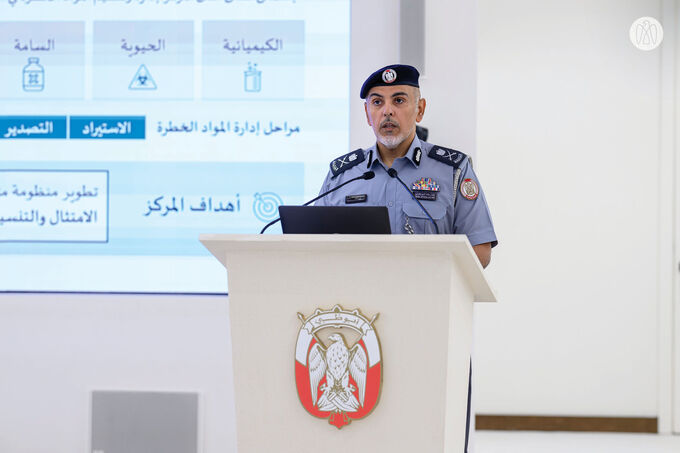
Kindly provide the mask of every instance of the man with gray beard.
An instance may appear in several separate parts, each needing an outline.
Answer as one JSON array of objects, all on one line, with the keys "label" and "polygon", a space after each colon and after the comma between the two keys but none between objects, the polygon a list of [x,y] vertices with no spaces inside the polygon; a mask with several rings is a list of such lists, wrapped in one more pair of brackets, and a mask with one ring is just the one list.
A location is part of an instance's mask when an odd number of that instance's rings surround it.
[{"label": "man with gray beard", "polygon": [[[358,180],[339,189],[316,202],[318,206],[343,206],[357,204],[387,207],[393,234],[466,234],[482,266],[486,267],[490,261],[492,247],[498,244],[484,194],[467,155],[459,151],[421,141],[416,135],[416,123],[422,121],[427,102],[420,96],[418,71],[414,67],[406,65],[391,65],[380,69],[369,76],[361,88],[360,97],[365,100],[366,118],[376,137],[376,144],[366,149],[358,149],[331,161],[329,172],[321,189],[321,194],[370,170],[376,174],[372,180]],[[472,414],[472,363],[469,378],[465,453],[471,451],[470,443],[474,425]],[[401,184],[400,179],[407,184],[413,196]],[[418,202],[428,211],[429,215],[424,212]]]},{"label": "man with gray beard", "polygon": [[[316,202],[319,206],[343,206],[352,204],[388,207],[392,234],[466,234],[482,265],[486,267],[490,263],[491,251],[497,241],[486,200],[469,158],[462,152],[420,141],[416,134],[416,124],[422,120],[426,106],[426,100],[420,96],[418,69],[407,65],[391,65],[380,69],[369,76],[362,86],[360,95],[365,101],[366,118],[376,137],[376,144],[366,149],[358,149],[331,161],[330,170],[321,189],[322,193],[370,170],[375,172],[375,179],[349,184]],[[429,217],[398,180],[406,181],[416,198],[427,210]]]}]

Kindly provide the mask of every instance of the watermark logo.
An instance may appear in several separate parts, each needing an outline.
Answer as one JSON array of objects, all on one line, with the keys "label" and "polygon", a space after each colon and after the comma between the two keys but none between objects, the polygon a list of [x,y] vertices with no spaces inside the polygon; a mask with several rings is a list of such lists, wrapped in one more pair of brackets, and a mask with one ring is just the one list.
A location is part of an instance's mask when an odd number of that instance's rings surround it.
[{"label": "watermark logo", "polygon": [[652,17],[642,17],[634,21],[630,28],[629,33],[630,39],[633,45],[637,48],[644,51],[649,51],[657,48],[663,40],[663,28],[659,21]]}]

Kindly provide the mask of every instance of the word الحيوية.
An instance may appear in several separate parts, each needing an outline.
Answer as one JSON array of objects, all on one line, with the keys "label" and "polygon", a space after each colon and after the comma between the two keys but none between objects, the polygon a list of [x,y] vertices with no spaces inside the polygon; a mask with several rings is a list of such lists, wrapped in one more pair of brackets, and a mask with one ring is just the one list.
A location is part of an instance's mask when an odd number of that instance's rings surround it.
[{"label": "word \u0627\u0644\u062d\u064a\u0648\u064a\u0629", "polygon": [[[166,197],[162,195],[147,201],[147,211],[142,215],[147,216],[153,213],[159,213],[163,218],[172,212],[185,212],[185,197],[167,196],[168,201],[163,201]],[[236,194],[235,204],[231,202],[223,203],[223,201],[213,202],[213,197],[201,197],[200,202],[191,203],[187,201],[186,206],[188,207],[186,212],[240,212],[240,201],[239,194]]]},{"label": "word \u0627\u0644\u062d\u064a\u0648\u064a\u0629", "polygon": [[245,123],[226,121],[213,122],[211,121],[199,125],[198,121],[193,121],[178,123],[171,121],[165,123],[161,121],[158,122],[157,132],[164,137],[171,133],[198,133],[209,134],[214,137],[220,134],[232,134],[238,136],[242,136],[246,134],[258,136],[262,134],[265,136],[282,133],[287,137],[302,131],[299,126],[290,127],[287,121],[280,125],[270,121],[267,127],[262,127],[260,120],[253,122],[245,121]]},{"label": "word \u0627\u0644\u062d\u064a\u0648\u064a\u0629", "polygon": [[132,57],[139,54],[144,54],[147,52],[158,52],[165,49],[165,39],[159,38],[157,44],[153,43],[149,43],[145,45],[136,44],[134,45],[128,44],[126,39],[122,37],[121,42],[121,49],[129,52],[128,56]]}]

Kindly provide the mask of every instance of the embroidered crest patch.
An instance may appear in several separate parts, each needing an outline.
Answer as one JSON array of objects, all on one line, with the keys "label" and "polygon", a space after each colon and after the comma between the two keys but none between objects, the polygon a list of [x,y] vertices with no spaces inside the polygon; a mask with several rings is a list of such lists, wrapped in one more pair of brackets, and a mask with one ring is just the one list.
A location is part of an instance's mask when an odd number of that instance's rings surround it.
[{"label": "embroidered crest patch", "polygon": [[460,191],[464,198],[470,200],[474,200],[478,197],[479,193],[479,188],[477,184],[474,180],[468,178],[463,181],[460,187]]}]

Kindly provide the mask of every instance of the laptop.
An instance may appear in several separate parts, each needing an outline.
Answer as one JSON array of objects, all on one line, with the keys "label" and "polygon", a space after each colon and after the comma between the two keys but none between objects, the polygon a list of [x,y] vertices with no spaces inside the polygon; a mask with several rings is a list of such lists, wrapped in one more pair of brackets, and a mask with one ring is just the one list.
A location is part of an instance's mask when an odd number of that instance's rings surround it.
[{"label": "laptop", "polygon": [[387,207],[382,206],[279,206],[279,215],[281,220],[283,234],[391,234],[389,218]]}]

